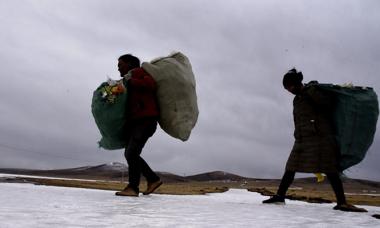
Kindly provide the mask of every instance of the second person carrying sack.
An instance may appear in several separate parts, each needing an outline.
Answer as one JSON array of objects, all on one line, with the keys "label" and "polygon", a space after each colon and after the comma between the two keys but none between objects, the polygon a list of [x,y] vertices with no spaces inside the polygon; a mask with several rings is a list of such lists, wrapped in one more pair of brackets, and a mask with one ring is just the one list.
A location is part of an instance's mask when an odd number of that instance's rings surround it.
[{"label": "second person carrying sack", "polygon": [[179,139],[185,142],[189,138],[192,130],[196,124],[199,112],[197,103],[196,86],[195,79],[189,59],[184,54],[177,52],[165,57],[159,58],[154,60],[149,63],[146,62],[142,63],[142,68],[150,74],[157,83],[157,97],[160,108],[160,116],[159,123],[162,129],[171,136]]}]

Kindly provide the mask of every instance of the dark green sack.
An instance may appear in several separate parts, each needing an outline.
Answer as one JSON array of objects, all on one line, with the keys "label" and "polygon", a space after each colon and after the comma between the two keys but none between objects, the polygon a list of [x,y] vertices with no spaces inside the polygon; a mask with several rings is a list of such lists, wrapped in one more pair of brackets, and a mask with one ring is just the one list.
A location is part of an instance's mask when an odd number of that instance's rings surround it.
[{"label": "dark green sack", "polygon": [[110,150],[121,149],[125,147],[125,131],[127,96],[127,92],[123,83],[123,79],[119,81],[113,81],[117,85],[110,86],[108,82],[103,83],[94,91],[92,101],[92,113],[98,128],[100,131],[102,137],[100,141],[98,142],[100,147]]},{"label": "dark green sack", "polygon": [[333,112],[333,119],[335,130],[335,134],[340,150],[340,170],[342,171],[362,161],[374,139],[379,111],[378,98],[373,88],[352,86],[347,87],[330,84],[316,84],[317,87],[332,94],[335,101],[335,108]]}]

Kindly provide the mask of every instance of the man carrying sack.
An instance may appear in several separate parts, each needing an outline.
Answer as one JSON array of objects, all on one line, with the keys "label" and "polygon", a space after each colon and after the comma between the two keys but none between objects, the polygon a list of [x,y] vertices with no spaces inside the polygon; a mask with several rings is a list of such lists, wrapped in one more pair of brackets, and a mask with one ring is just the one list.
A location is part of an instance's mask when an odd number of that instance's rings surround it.
[{"label": "man carrying sack", "polygon": [[144,146],[150,137],[155,133],[157,126],[157,122],[159,115],[159,109],[156,97],[156,83],[153,79],[144,69],[140,68],[140,61],[137,57],[127,54],[118,58],[118,68],[121,77],[125,78],[128,94],[127,105],[126,128],[126,138],[125,157],[128,163],[129,183],[127,187],[122,191],[115,193],[119,196],[133,196],[137,197],[139,194],[139,187],[141,174],[147,179],[147,189],[142,193],[145,195],[149,194],[156,190],[162,183],[160,179],[157,175],[140,155]]},{"label": "man carrying sack", "polygon": [[118,69],[123,79],[118,81],[110,80],[101,84],[94,92],[92,104],[92,113],[102,136],[98,146],[108,150],[125,149],[125,155],[128,164],[129,178],[129,185],[123,190],[115,194],[122,196],[138,196],[141,173],[147,179],[147,190],[142,194],[151,194],[163,183],[158,176],[140,156],[143,148],[148,139],[155,133],[158,122],[163,130],[172,137],[185,141],[189,139],[192,130],[196,124],[199,112],[197,103],[196,86],[195,79],[189,59],[183,53],[175,52],[167,56],[154,59],[150,62],[144,62],[140,68],[140,60],[129,53],[118,58]]}]

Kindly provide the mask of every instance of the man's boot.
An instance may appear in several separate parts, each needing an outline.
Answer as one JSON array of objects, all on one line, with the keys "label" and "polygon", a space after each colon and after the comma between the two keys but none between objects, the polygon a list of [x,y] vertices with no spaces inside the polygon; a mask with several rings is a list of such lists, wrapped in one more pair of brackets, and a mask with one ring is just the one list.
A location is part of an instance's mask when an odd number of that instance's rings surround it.
[{"label": "man's boot", "polygon": [[160,180],[153,182],[149,183],[148,181],[147,186],[147,187],[146,191],[143,192],[144,195],[147,195],[153,192],[159,187],[161,186],[163,182]]},{"label": "man's boot", "polygon": [[340,204],[336,205],[333,209],[335,210],[339,210],[349,212],[369,212],[366,209],[357,207],[353,205],[349,204],[345,203],[347,204]]},{"label": "man's boot", "polygon": [[275,195],[270,198],[261,202],[264,204],[285,204],[285,197],[277,195]]},{"label": "man's boot", "polygon": [[139,192],[133,189],[132,187],[128,186],[123,190],[115,193],[115,195],[120,196],[127,196],[138,197],[139,193]]}]

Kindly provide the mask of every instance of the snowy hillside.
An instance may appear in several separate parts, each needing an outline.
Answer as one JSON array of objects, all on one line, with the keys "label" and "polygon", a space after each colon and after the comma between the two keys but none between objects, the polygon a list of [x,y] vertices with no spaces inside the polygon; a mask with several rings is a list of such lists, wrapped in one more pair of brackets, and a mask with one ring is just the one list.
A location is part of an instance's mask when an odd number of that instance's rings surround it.
[{"label": "snowy hillside", "polygon": [[333,204],[310,204],[298,201],[288,201],[284,206],[260,204],[264,197],[256,193],[251,193],[244,190],[231,190],[227,192],[200,196],[186,196],[158,195],[142,196],[138,198],[116,197],[112,191],[95,190],[39,186],[27,184],[17,184],[1,183],[0,188],[0,227],[4,228],[31,227],[173,227],[298,227],[379,227],[380,221],[370,216],[380,213],[380,207],[365,206],[369,213],[356,214],[332,210]]}]

